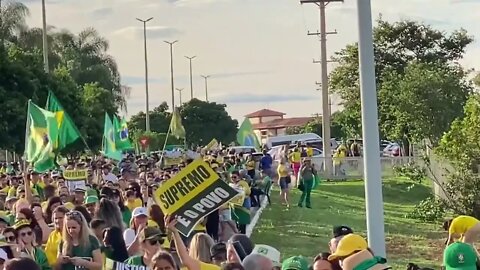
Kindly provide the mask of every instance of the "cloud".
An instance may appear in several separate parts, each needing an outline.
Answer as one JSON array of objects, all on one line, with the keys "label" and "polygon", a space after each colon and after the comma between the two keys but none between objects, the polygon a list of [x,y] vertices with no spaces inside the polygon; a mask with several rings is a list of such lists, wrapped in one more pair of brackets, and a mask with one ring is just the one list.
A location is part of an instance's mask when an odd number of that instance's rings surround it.
[{"label": "cloud", "polygon": [[284,102],[305,101],[309,101],[318,97],[311,95],[285,95],[263,94],[243,93],[241,94],[227,94],[215,97],[215,100],[219,100],[220,102],[231,103],[277,103]]},{"label": "cloud", "polygon": [[108,16],[113,14],[113,9],[111,8],[97,8],[99,9],[95,9],[91,12],[91,16],[96,19],[104,19]]},{"label": "cloud", "polygon": [[[181,31],[173,27],[161,26],[147,26],[147,38],[159,39],[160,38],[167,38],[171,37],[176,36],[182,33]],[[122,36],[131,39],[136,39],[143,38],[143,27],[135,27],[132,26],[123,28],[113,31],[113,35]]]},{"label": "cloud", "polygon": [[[145,84],[145,77],[141,76],[130,76],[126,75],[128,76],[122,76],[122,84],[125,84],[130,86],[137,85],[141,85]],[[153,77],[149,78],[149,84],[158,84],[165,83],[168,81],[167,80],[160,78]]]},{"label": "cloud", "polygon": [[250,72],[229,72],[212,74],[209,75],[213,78],[219,79],[237,77],[244,76],[261,75],[268,74],[272,72],[266,71],[252,71]]},{"label": "cloud", "polygon": [[229,2],[233,0],[166,0],[170,3],[180,7],[195,7],[202,6],[207,4],[211,4],[223,2]]}]

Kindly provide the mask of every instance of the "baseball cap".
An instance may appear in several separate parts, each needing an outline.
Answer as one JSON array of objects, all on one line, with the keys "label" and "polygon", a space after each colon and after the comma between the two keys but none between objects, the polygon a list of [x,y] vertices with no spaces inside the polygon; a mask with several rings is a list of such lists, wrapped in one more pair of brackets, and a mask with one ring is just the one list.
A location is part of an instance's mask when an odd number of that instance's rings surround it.
[{"label": "baseball cap", "polygon": [[475,251],[471,245],[465,243],[459,242],[455,242],[448,246],[444,251],[443,262],[446,270],[477,270],[476,264],[477,260],[477,256]]},{"label": "baseball cap", "polygon": [[341,226],[334,226],[333,229],[333,237],[336,238],[342,236],[343,236],[354,233],[353,232],[353,231],[350,227],[343,225],[339,225]]},{"label": "baseball cap", "polygon": [[158,228],[152,227],[146,227],[139,233],[138,238],[140,242],[144,242],[146,240],[151,240],[155,239],[160,240],[162,237],[162,233]]},{"label": "baseball cap", "polygon": [[84,204],[90,204],[97,203],[99,201],[98,198],[99,197],[93,196],[87,196],[84,201]]},{"label": "baseball cap", "polygon": [[13,229],[18,230],[24,227],[30,227],[30,222],[27,220],[21,220],[17,222],[13,225]]},{"label": "baseball cap", "polygon": [[307,259],[305,257],[301,256],[293,256],[295,257],[291,257],[283,261],[282,265],[281,270],[308,270],[309,268],[309,263]]},{"label": "baseball cap", "polygon": [[146,208],[144,207],[138,207],[134,209],[132,213],[132,218],[134,218],[140,216],[148,216],[148,213]]},{"label": "baseball cap", "polygon": [[280,252],[276,249],[270,246],[266,245],[260,245],[256,244],[251,254],[258,254],[266,257],[271,260],[274,264],[275,266],[279,266],[281,265],[280,260]]},{"label": "baseball cap", "polygon": [[336,259],[340,257],[345,257],[350,255],[356,251],[361,251],[367,249],[368,247],[367,241],[361,236],[356,234],[348,234],[341,239],[338,244],[337,247],[336,251],[328,257],[329,262],[330,261]]},{"label": "baseball cap", "polygon": [[76,187],[74,190],[74,192],[78,192],[85,193],[86,192],[86,188],[79,186],[80,187]]}]

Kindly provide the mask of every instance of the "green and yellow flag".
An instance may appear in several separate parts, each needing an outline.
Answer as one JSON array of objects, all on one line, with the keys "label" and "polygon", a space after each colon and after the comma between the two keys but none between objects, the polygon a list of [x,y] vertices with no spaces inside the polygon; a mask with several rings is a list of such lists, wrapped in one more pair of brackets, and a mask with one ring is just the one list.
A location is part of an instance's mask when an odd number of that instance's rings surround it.
[{"label": "green and yellow flag", "polygon": [[58,138],[56,139],[56,143],[55,147],[59,150],[63,149],[70,144],[74,142],[81,137],[80,133],[70,117],[66,112],[56,97],[50,90],[49,93],[46,106],[46,110],[57,113],[57,121],[59,125],[58,128]]},{"label": "green and yellow flag", "polygon": [[113,115],[113,124],[115,131],[115,140],[116,148],[121,151],[124,150],[131,149],[133,148],[131,143],[129,139],[129,133],[127,123],[124,117],[120,121],[117,116]]},{"label": "green and yellow flag", "polygon": [[105,113],[104,134],[103,136],[102,149],[103,154],[109,158],[119,161],[122,159],[122,153],[121,151],[117,149],[115,141],[115,129],[112,123],[112,121],[107,113]]},{"label": "green and yellow flag", "polygon": [[241,125],[237,133],[237,142],[242,146],[250,146],[254,147],[258,150],[260,150],[261,145],[260,144],[257,137],[253,131],[253,127],[251,123],[248,118],[245,118],[245,119]]},{"label": "green and yellow flag", "polygon": [[172,117],[170,125],[170,130],[171,134],[177,138],[177,139],[181,138],[185,138],[185,130],[182,124],[181,117],[180,112],[179,114],[178,108],[175,108],[172,114]]},{"label": "green and yellow flag", "polygon": [[54,148],[58,135],[58,119],[61,118],[61,114],[48,111],[41,108],[29,100],[28,106],[25,143],[25,160],[30,163],[36,172],[44,172],[55,167],[54,159],[55,160]]}]

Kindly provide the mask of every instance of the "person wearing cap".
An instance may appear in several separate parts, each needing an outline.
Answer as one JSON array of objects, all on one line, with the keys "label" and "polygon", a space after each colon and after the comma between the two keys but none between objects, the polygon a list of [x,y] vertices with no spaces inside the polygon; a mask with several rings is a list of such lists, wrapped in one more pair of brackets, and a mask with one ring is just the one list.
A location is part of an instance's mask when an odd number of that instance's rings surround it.
[{"label": "person wearing cap", "polygon": [[126,229],[123,234],[124,240],[129,254],[135,254],[139,251],[140,247],[139,236],[140,231],[147,226],[148,220],[148,213],[146,207],[136,207],[132,212],[132,217],[130,221],[130,228]]},{"label": "person wearing cap", "polygon": [[143,250],[143,255],[139,255],[133,256],[128,259],[124,262],[131,265],[144,266],[148,266],[156,252],[161,249],[161,245],[163,244],[163,240],[162,233],[158,228],[150,227],[144,227],[139,233],[137,238],[140,245],[142,252]]},{"label": "person wearing cap", "polygon": [[471,245],[464,243],[460,242],[456,242],[451,244],[444,250],[443,259],[443,264],[446,270],[477,270],[477,264],[478,260],[477,253]]},{"label": "person wearing cap", "polygon": [[333,231],[333,237],[329,242],[329,244],[330,252],[333,253],[336,251],[339,241],[346,235],[353,233],[353,231],[350,227],[342,225],[340,226],[334,226]]},{"label": "person wearing cap", "polygon": [[36,261],[36,263],[40,266],[41,270],[50,270],[51,268],[48,262],[45,252],[40,248],[34,245],[35,236],[29,221],[25,220],[22,220],[16,223],[15,223],[13,227],[16,231],[18,247],[18,251],[22,257],[29,257]]},{"label": "person wearing cap", "polygon": [[84,204],[89,214],[93,217],[95,216],[95,212],[98,205],[99,200],[97,196],[87,196],[84,201]]},{"label": "person wearing cap", "polygon": [[81,186],[79,186],[74,189],[74,200],[73,204],[76,205],[83,205],[83,203],[85,199],[86,188]]},{"label": "person wearing cap", "polygon": [[294,256],[287,259],[282,262],[281,270],[309,270],[309,263],[307,259],[305,257],[301,256]]},{"label": "person wearing cap", "polygon": [[355,234],[348,234],[342,238],[338,244],[336,251],[328,257],[329,262],[330,261],[340,260],[343,270],[376,270],[391,269],[386,263],[386,259],[376,256],[369,250],[367,242],[362,236]]},{"label": "person wearing cap", "polygon": [[313,188],[315,180],[314,179],[317,173],[311,162],[311,158],[304,158],[303,163],[301,169],[299,173],[298,185],[302,192],[298,205],[299,207],[303,207],[304,201],[307,208],[311,208],[311,192]]},{"label": "person wearing cap", "polygon": [[448,229],[448,236],[447,245],[452,244],[457,238],[461,241],[466,243],[473,244],[477,240],[480,233],[480,221],[474,217],[462,215],[455,218],[444,223],[444,229]]},{"label": "person wearing cap", "polygon": [[276,249],[268,245],[260,245],[256,244],[251,254],[258,254],[267,258],[273,263],[273,267],[281,267],[280,252]]}]

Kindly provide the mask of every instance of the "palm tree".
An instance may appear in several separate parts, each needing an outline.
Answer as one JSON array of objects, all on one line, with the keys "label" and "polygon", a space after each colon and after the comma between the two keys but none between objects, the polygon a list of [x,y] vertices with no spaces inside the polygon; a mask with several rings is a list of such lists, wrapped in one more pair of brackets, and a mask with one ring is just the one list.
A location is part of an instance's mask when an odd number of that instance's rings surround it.
[{"label": "palm tree", "polygon": [[129,93],[129,88],[125,86],[121,85],[121,79],[116,62],[113,57],[106,53],[110,45],[107,40],[99,35],[98,31],[93,28],[86,28],[77,35],[75,35],[67,31],[61,31],[54,34],[54,40],[51,44],[52,51],[59,56],[61,60],[61,64],[69,68],[72,76],[79,86],[88,83],[98,83],[100,87],[109,90],[113,96],[117,105],[126,111],[126,98]]},{"label": "palm tree", "polygon": [[0,53],[3,53],[5,48],[5,42],[8,41],[13,42],[16,38],[16,34],[26,28],[26,17],[29,16],[29,11],[27,7],[23,4],[19,2],[15,2],[9,1],[2,5],[2,0],[0,0]]}]

